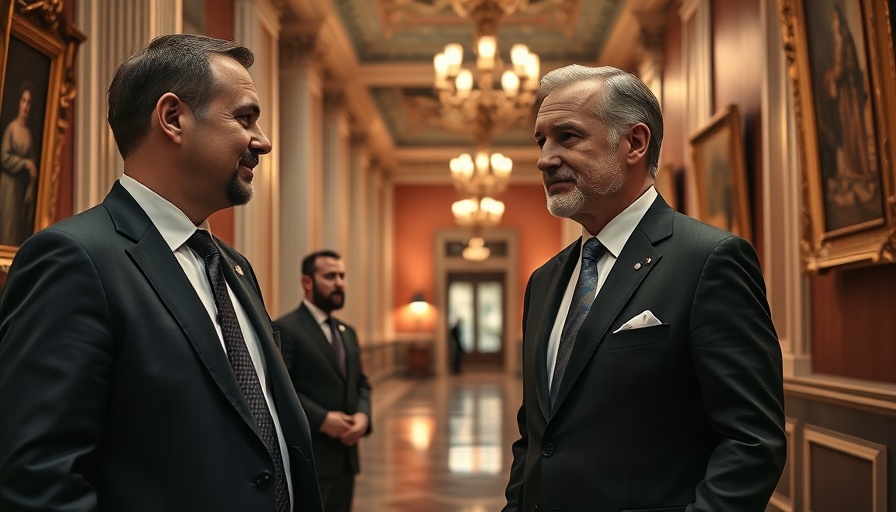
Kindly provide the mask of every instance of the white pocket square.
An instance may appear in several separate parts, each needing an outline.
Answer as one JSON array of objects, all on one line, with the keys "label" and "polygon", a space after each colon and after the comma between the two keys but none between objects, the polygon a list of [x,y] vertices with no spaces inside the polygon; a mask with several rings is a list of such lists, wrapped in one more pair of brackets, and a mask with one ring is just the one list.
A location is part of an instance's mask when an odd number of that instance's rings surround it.
[{"label": "white pocket square", "polygon": [[629,320],[619,328],[613,332],[614,334],[625,330],[638,329],[661,324],[662,322],[649,310],[645,310],[645,311],[637,315]]}]

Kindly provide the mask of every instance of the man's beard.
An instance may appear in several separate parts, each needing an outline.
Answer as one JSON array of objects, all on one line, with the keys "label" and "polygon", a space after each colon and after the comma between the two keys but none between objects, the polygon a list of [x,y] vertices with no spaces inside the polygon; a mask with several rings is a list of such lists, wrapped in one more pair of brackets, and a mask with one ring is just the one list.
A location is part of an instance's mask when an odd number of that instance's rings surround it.
[{"label": "man's beard", "polygon": [[253,195],[253,188],[252,183],[241,179],[239,175],[239,171],[235,171],[227,187],[227,196],[229,201],[232,206],[237,206],[244,205],[249,202]]},{"label": "man's beard", "polygon": [[556,217],[568,218],[574,215],[580,211],[584,205],[585,201],[585,197],[581,190],[577,186],[572,190],[565,193],[559,193],[551,195],[547,194],[547,207],[550,214]]},{"label": "man's beard", "polygon": [[313,288],[313,303],[324,312],[329,313],[332,311],[341,309],[344,304],[344,292],[340,291],[335,291],[327,295],[322,294],[316,284]]},{"label": "man's beard", "polygon": [[592,199],[604,197],[619,191],[625,182],[624,171],[611,156],[607,155],[600,158],[591,166],[585,170],[586,175],[579,174],[566,167],[556,171],[563,179],[574,181],[576,187],[565,193],[548,194],[546,186],[547,207],[552,216],[569,218],[579,213],[585,207],[589,195]]}]

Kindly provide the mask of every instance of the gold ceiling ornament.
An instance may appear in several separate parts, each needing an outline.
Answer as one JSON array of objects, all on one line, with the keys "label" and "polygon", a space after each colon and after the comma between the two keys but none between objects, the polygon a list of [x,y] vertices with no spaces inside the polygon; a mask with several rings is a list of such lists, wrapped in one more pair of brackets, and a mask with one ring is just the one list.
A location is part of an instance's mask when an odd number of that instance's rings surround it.
[{"label": "gold ceiling ornament", "polygon": [[476,23],[477,33],[477,38],[482,35],[495,35],[497,24],[501,17],[513,14],[515,12],[524,8],[528,4],[528,0],[450,0],[452,10],[461,17],[473,19]]}]

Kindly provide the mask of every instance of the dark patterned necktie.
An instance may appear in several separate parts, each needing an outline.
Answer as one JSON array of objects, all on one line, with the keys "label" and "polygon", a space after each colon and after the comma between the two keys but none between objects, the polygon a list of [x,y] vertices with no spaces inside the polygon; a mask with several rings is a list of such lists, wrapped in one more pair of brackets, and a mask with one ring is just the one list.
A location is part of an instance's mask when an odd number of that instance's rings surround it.
[{"label": "dark patterned necktie", "polygon": [[549,402],[552,408],[557,396],[565,369],[569,360],[577,334],[589,311],[593,301],[598,279],[597,262],[603,255],[606,249],[595,236],[585,242],[582,253],[582,265],[574,293],[561,335],[550,387]]},{"label": "dark patterned necktie", "polygon": [[220,251],[206,230],[197,230],[187,241],[188,246],[192,249],[205,261],[207,277],[211,286],[228,358],[238,382],[249,405],[258,432],[273,460],[275,472],[275,495],[277,512],[287,512],[290,507],[288,492],[280,447],[272,417],[262,391],[258,376],[250,356],[232,303],[230,298],[221,264]]},{"label": "dark patterned necktie", "polygon": [[331,345],[333,349],[342,374],[344,377],[346,373],[346,368],[344,344],[336,321],[332,317],[328,317],[327,322],[329,326],[331,335]]}]

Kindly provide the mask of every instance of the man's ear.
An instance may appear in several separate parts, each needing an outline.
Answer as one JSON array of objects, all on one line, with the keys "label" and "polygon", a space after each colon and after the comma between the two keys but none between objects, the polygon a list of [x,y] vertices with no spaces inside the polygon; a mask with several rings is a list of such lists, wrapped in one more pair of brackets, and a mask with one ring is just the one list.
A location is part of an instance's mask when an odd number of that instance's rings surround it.
[{"label": "man's ear", "polygon": [[301,284],[302,288],[306,295],[310,293],[313,284],[311,276],[301,275]]},{"label": "man's ear", "polygon": [[182,130],[181,117],[184,113],[186,106],[178,96],[173,93],[169,92],[160,97],[153,112],[154,118],[167,138],[176,144],[180,144],[182,137]]},{"label": "man's ear", "polygon": [[646,157],[651,136],[649,128],[643,123],[637,123],[629,129],[626,135],[629,146],[627,154],[627,163],[631,165]]}]

